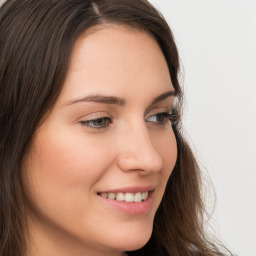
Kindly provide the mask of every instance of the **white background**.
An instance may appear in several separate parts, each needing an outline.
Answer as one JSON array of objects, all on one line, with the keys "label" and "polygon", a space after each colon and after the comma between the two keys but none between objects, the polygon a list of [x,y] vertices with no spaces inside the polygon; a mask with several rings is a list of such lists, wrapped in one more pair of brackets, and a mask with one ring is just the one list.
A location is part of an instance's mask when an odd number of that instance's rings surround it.
[{"label": "white background", "polygon": [[191,1],[185,0],[150,0],[164,15],[173,31],[178,46],[183,67],[183,81],[186,98],[185,115],[185,128],[199,159],[204,171],[208,173],[215,187],[217,201],[212,220],[212,224],[219,238],[230,248],[240,256],[256,256],[256,165],[255,161],[256,135],[256,0],[195,0]]},{"label": "white background", "polygon": [[164,14],[174,33],[179,50],[183,68],[183,82],[186,98],[185,114],[184,118],[186,131],[205,173],[208,173],[215,187],[217,201],[212,220],[212,224],[218,237],[239,256],[256,256],[256,165],[255,160],[256,134],[256,0],[149,0]]}]

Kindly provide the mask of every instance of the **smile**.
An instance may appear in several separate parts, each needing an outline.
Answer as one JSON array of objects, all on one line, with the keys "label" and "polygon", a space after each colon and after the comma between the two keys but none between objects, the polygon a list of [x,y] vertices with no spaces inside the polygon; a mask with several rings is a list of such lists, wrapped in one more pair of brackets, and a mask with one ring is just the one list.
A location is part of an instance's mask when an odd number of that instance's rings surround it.
[{"label": "smile", "polygon": [[123,201],[133,203],[133,202],[137,203],[145,201],[148,197],[149,191],[144,191],[146,192],[127,193],[120,192],[116,193],[99,193],[99,197],[100,196],[107,199],[121,201],[119,202]]},{"label": "smile", "polygon": [[153,194],[155,191],[155,186],[139,186],[135,187],[130,187],[115,189],[108,191],[97,192],[98,197],[107,205],[114,209],[119,211],[125,214],[133,216],[136,215],[141,215],[149,213],[152,208],[153,204]]}]

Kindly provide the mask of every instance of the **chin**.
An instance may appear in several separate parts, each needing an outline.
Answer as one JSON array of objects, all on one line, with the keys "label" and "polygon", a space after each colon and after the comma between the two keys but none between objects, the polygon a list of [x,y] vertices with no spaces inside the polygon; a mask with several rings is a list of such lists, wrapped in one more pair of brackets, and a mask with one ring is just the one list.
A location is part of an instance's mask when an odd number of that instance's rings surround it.
[{"label": "chin", "polygon": [[135,231],[130,230],[130,232],[124,232],[122,236],[121,236],[116,240],[118,248],[124,251],[132,251],[137,250],[141,248],[146,245],[150,238],[152,233],[152,227],[147,227],[149,228],[143,230],[137,231],[139,230],[133,230]]},{"label": "chin", "polygon": [[145,246],[148,241],[149,241],[150,237],[149,235],[147,238],[143,237],[142,239],[134,241],[127,243],[124,245],[124,249],[122,250],[127,251],[134,251],[140,249]]}]

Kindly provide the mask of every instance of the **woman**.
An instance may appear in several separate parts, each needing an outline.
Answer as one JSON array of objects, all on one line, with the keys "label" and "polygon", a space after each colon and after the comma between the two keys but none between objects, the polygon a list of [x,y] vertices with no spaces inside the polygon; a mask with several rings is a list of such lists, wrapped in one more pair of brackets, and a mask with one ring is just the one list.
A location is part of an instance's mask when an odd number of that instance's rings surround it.
[{"label": "woman", "polygon": [[1,197],[0,226],[1,256],[66,255],[104,255],[121,256],[126,252],[130,255],[222,255],[217,246],[210,242],[205,235],[202,222],[204,210],[200,192],[201,184],[198,166],[189,147],[182,137],[180,120],[182,93],[178,80],[179,57],[171,31],[162,16],[145,0],[9,0],[0,9],[0,100],[1,104],[0,121],[0,157],[1,161],[0,178]]}]

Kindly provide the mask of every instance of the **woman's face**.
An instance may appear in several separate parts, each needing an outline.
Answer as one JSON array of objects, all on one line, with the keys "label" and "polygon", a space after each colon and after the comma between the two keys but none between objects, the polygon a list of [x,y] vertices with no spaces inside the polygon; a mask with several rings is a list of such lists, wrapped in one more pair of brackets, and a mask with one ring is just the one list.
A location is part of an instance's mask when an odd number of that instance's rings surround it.
[{"label": "woman's face", "polygon": [[98,255],[120,255],[121,251],[138,249],[146,243],[151,235],[154,216],[160,203],[169,177],[175,164],[177,155],[176,141],[168,115],[172,110],[174,89],[170,77],[165,59],[158,45],[148,34],[115,25],[104,25],[90,30],[78,39],[72,53],[70,65],[63,89],[52,111],[46,121],[36,131],[23,169],[23,185],[28,198],[29,230],[31,254],[37,250],[36,255]]}]

